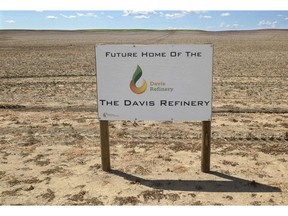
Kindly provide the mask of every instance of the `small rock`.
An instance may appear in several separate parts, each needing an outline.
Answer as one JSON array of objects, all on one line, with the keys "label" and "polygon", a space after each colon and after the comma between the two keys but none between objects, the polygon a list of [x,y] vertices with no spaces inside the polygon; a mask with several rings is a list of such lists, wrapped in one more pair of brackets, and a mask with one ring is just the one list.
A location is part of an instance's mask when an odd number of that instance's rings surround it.
[{"label": "small rock", "polygon": [[32,185],[28,186],[30,187],[26,187],[22,190],[26,191],[29,191],[34,190],[34,186]]}]

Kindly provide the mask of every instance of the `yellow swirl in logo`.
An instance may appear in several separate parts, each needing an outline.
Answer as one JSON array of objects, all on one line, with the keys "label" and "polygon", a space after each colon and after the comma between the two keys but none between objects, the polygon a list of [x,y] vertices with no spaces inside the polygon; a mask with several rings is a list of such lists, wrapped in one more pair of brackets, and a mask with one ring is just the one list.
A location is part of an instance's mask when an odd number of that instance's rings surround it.
[{"label": "yellow swirl in logo", "polygon": [[130,87],[131,91],[137,94],[141,94],[145,92],[147,88],[147,84],[146,80],[143,79],[143,83],[142,86],[138,87],[136,85],[137,81],[141,78],[142,74],[142,70],[138,64],[137,67],[133,75],[132,79],[130,83]]}]

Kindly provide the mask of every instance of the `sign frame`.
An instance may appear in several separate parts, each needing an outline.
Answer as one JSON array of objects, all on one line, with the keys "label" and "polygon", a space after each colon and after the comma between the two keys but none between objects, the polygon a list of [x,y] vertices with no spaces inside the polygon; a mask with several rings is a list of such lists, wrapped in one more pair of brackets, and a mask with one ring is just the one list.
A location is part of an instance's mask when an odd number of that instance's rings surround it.
[{"label": "sign frame", "polygon": [[[211,83],[210,90],[210,117],[207,119],[199,119],[202,120],[202,137],[201,158],[201,171],[206,173],[210,172],[210,163],[211,141],[211,126],[212,112],[213,90],[213,59],[214,53],[213,44],[201,44],[206,46],[208,45],[212,48],[211,57],[211,75],[210,79]],[[104,119],[99,116],[100,128],[101,150],[101,154],[102,170],[107,172],[111,171],[110,157],[109,136],[109,120],[121,120],[123,119],[108,118]],[[99,45],[95,47],[96,59],[96,71],[97,99],[98,103],[97,106],[98,116],[99,114],[99,100],[101,103],[105,103],[105,101],[100,101],[99,96],[98,78],[99,58],[97,62],[97,47],[105,45]],[[134,78],[141,77],[141,75],[135,73],[139,70],[137,66],[130,83],[130,88],[133,92],[133,87],[131,87]],[[107,105],[112,104],[118,102],[113,101],[109,101]],[[110,113],[110,117],[115,117],[112,112],[112,116]],[[140,92],[144,90],[139,90],[139,86],[136,86]],[[129,46],[137,47],[136,46],[129,44]],[[141,87],[145,86],[144,81]],[[155,46],[164,46],[162,45],[152,45]],[[130,120],[138,120],[136,118]],[[163,120],[165,119],[155,119],[157,120]],[[188,119],[181,119],[186,121]],[[142,120],[148,120],[147,118]],[[148,46],[146,45],[140,45],[143,46]],[[173,118],[169,120],[174,120]],[[188,46],[189,44],[185,45]],[[199,46],[199,44],[196,45]],[[115,45],[110,45],[113,46]],[[177,56],[177,51],[176,54]]]}]

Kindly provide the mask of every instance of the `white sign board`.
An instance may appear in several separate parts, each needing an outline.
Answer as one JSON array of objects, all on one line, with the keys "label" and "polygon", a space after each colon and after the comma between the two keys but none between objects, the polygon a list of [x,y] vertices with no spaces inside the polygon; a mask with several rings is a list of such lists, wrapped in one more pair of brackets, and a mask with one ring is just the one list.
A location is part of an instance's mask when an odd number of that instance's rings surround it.
[{"label": "white sign board", "polygon": [[212,99],[212,67],[213,48],[212,44],[186,45],[96,45],[96,54],[97,85],[98,99],[98,112],[100,120],[197,120],[206,121],[211,119]]}]

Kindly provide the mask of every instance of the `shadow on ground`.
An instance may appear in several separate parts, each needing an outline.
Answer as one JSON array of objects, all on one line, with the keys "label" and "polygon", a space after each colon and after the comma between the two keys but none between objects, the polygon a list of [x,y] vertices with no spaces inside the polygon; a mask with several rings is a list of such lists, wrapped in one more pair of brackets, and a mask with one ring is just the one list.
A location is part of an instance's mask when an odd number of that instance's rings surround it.
[{"label": "shadow on ground", "polygon": [[155,189],[169,190],[182,191],[192,191],[215,192],[281,192],[280,188],[267,185],[256,182],[253,179],[252,181],[243,179],[236,177],[230,176],[216,171],[212,171],[208,174],[222,178],[224,180],[152,180],[146,179],[139,177],[117,170],[111,170],[110,173],[121,177],[136,184],[140,184]]}]

